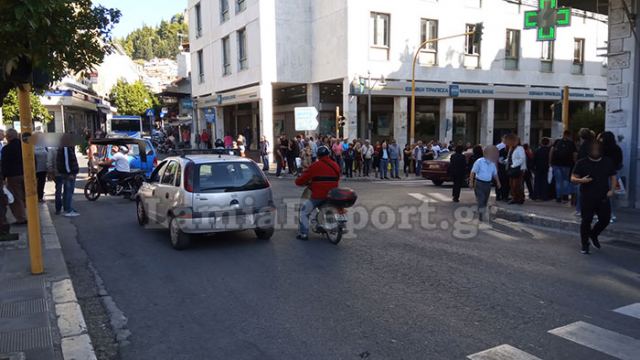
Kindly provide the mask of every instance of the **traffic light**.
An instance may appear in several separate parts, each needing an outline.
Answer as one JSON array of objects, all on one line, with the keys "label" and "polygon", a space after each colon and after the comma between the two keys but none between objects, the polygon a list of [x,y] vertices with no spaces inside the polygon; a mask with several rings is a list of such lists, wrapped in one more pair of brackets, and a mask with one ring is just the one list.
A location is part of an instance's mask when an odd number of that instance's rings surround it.
[{"label": "traffic light", "polygon": [[476,44],[480,44],[482,40],[483,32],[484,27],[483,22],[479,22],[481,23],[476,23],[475,25],[473,37],[473,43]]},{"label": "traffic light", "polygon": [[344,128],[346,125],[346,118],[342,115],[338,117],[338,127],[340,128]]}]

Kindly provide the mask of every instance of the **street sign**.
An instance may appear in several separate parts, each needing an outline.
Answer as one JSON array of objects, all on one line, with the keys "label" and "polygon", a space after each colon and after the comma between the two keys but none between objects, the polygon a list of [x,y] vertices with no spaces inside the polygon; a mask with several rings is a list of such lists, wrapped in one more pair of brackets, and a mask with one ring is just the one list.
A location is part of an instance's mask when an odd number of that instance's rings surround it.
[{"label": "street sign", "polygon": [[525,11],[524,29],[537,29],[537,41],[554,41],[556,38],[556,28],[570,26],[571,22],[571,8],[564,7],[560,8],[557,7],[557,0],[539,0],[539,11]]},{"label": "street sign", "polygon": [[318,114],[318,110],[314,107],[297,107],[294,109],[295,117],[295,131],[313,131],[317,129],[319,124],[317,118]]},{"label": "street sign", "polygon": [[215,108],[207,108],[203,110],[204,112],[204,116],[207,123],[215,123],[217,119],[216,110]]},{"label": "street sign", "polygon": [[153,109],[147,109],[145,113],[145,116],[148,117],[154,117],[155,115],[155,113]]}]

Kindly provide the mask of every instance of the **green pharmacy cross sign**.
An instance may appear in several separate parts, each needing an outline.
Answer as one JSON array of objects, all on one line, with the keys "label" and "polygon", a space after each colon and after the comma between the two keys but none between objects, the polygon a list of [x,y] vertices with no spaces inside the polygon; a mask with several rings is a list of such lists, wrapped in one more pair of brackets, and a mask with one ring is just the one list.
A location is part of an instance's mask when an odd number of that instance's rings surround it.
[{"label": "green pharmacy cross sign", "polygon": [[561,27],[570,26],[571,22],[571,8],[564,7],[558,8],[557,4],[558,0],[539,0],[539,10],[535,11],[526,11],[524,27],[526,29],[537,29],[537,41],[554,41],[556,38],[556,28]]}]

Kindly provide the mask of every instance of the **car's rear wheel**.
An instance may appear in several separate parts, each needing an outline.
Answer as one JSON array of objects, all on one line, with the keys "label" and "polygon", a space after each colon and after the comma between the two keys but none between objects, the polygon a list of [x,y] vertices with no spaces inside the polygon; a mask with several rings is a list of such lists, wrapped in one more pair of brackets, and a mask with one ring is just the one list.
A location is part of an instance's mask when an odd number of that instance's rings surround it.
[{"label": "car's rear wheel", "polygon": [[256,229],[255,232],[257,238],[261,240],[270,240],[274,234],[275,230],[272,226],[271,228],[260,229]]},{"label": "car's rear wheel", "polygon": [[169,225],[170,237],[171,244],[174,249],[179,250],[183,250],[189,247],[191,242],[191,238],[190,238],[189,234],[184,233],[180,228],[178,223],[178,219],[172,218]]},{"label": "car's rear wheel", "polygon": [[442,186],[444,182],[445,181],[439,180],[432,180],[433,184],[436,186]]},{"label": "car's rear wheel", "polygon": [[136,203],[137,209],[137,219],[140,226],[144,226],[144,225],[148,224],[149,219],[145,209],[143,203],[138,199]]}]

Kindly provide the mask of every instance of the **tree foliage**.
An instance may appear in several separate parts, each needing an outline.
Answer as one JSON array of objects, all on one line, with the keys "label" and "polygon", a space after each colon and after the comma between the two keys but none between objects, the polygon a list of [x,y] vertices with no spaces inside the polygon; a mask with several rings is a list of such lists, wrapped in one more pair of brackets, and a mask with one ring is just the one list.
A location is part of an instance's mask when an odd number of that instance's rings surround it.
[{"label": "tree foliage", "polygon": [[152,93],[141,81],[130,84],[120,79],[113,88],[110,95],[110,100],[113,106],[114,106],[118,109],[118,113],[124,115],[143,115],[147,109],[157,107],[159,103],[158,99]]},{"label": "tree foliage", "polygon": [[181,36],[188,36],[188,27],[182,14],[175,14],[170,21],[163,20],[158,26],[153,27],[145,25],[140,28],[133,31],[123,39],[117,40],[123,47],[129,56],[136,60],[149,60],[155,58],[173,58],[178,54],[181,43]]},{"label": "tree foliage", "polygon": [[605,110],[601,108],[597,108],[593,110],[585,108],[580,109],[573,114],[570,120],[570,129],[572,133],[577,134],[579,130],[583,128],[587,128],[593,130],[597,135],[605,130]]},{"label": "tree foliage", "polygon": [[32,82],[35,88],[42,90],[68,73],[78,73],[84,71],[101,62],[104,56],[109,50],[112,27],[118,22],[121,15],[119,10],[93,5],[91,0],[1,0],[0,5],[0,65],[0,97],[10,89],[21,83]]},{"label": "tree foliage", "polygon": [[[6,124],[10,124],[14,121],[19,121],[19,108],[16,89],[12,89],[4,99],[2,103],[2,110],[4,122]],[[31,101],[32,115],[34,119],[38,119],[45,123],[53,119],[44,105],[40,101],[39,97],[34,94],[31,94]]]}]

